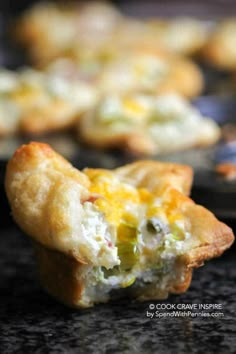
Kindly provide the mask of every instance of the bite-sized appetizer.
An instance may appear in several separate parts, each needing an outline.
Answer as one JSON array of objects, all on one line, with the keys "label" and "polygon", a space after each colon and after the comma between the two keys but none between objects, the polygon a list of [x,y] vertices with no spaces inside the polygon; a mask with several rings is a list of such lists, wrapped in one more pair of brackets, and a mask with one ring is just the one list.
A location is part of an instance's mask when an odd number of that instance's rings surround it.
[{"label": "bite-sized appetizer", "polygon": [[78,123],[78,129],[80,137],[87,143],[93,146],[101,148],[109,148],[116,147],[121,149],[125,149],[136,154],[160,154],[193,147],[196,146],[206,146],[216,143],[220,136],[220,129],[214,121],[208,118],[203,117],[198,110],[191,106],[189,102],[176,95],[163,95],[157,96],[149,95],[134,94],[125,96],[109,95],[102,99],[96,106],[81,117]]},{"label": "bite-sized appetizer", "polygon": [[76,4],[68,3],[70,4],[40,3],[35,5],[27,11],[22,16],[15,25],[14,33],[18,40],[26,46],[33,61],[39,64],[47,63],[53,59],[72,52],[75,46],[86,46],[91,47],[101,44],[108,39],[121,16],[118,10],[108,3],[104,2],[95,1],[93,2],[80,2]]},{"label": "bite-sized appetizer", "polygon": [[0,135],[6,135],[19,132],[28,133],[46,133],[52,131],[70,127],[78,117],[94,104],[97,97],[96,90],[88,84],[80,81],[72,82],[65,78],[52,75],[29,69],[25,69],[19,72],[13,72],[2,69],[0,72]]},{"label": "bite-sized appetizer", "polygon": [[216,219],[213,214],[201,206],[197,205],[183,193],[189,190],[183,190],[186,181],[190,186],[192,177],[191,169],[186,166],[150,161],[137,162],[114,170],[86,169],[81,172],[74,168],[47,145],[38,143],[21,146],[8,164],[6,176],[6,190],[14,218],[23,231],[33,238],[38,261],[40,280],[46,291],[64,303],[74,307],[89,307],[97,303],[106,302],[113,297],[129,296],[141,301],[167,298],[170,293],[184,293],[190,285],[193,268],[201,266],[205,260],[218,256],[232,244],[234,237],[231,229]]},{"label": "bite-sized appetizer", "polygon": [[226,19],[217,25],[215,30],[210,37],[203,51],[204,58],[206,59],[208,63],[212,65],[221,70],[236,71],[236,17],[234,18]]},{"label": "bite-sized appetizer", "polygon": [[148,50],[142,49],[144,50],[130,50],[130,52],[119,56],[116,60],[111,61],[110,64],[106,65],[101,75],[99,85],[101,91],[110,93],[141,92],[152,93],[175,92],[190,98],[201,93],[203,86],[203,80],[201,72],[197,65],[190,60],[173,56],[169,56],[157,51]]},{"label": "bite-sized appetizer", "polygon": [[200,20],[196,18],[186,17],[176,17],[178,18],[160,19],[156,19],[148,20],[147,23],[150,32],[149,36],[158,43],[160,47],[168,51],[173,53],[177,53],[183,55],[190,55],[197,54],[203,47],[207,41],[210,33],[211,25],[206,21]]}]

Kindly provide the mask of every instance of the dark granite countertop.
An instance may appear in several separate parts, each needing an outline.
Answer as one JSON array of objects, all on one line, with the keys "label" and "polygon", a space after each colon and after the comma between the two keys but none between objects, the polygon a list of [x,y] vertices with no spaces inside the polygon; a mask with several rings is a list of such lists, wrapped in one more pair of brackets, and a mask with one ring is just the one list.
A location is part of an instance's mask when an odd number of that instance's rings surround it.
[{"label": "dark granite countertop", "polygon": [[83,310],[76,310],[65,307],[52,299],[40,289],[35,273],[34,262],[30,243],[14,226],[0,230],[1,235],[0,240],[0,320],[1,324],[0,337],[0,352],[5,354],[12,353],[91,353],[210,353],[236,353],[236,325],[235,321],[236,299],[236,262],[233,249],[227,252],[220,258],[210,261],[203,267],[195,271],[191,287],[186,294],[179,296],[171,296],[168,300],[161,302],[153,302],[153,304],[202,304],[221,304],[222,310],[216,310],[224,314],[217,317],[180,317],[148,318],[147,313],[150,309],[150,302],[140,303],[125,300],[97,306],[91,309]]}]

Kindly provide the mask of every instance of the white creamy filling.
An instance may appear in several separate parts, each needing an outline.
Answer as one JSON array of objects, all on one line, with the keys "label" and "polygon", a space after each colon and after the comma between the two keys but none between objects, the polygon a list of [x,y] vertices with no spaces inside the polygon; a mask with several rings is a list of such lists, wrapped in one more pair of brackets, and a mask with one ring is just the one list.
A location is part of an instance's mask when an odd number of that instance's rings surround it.
[{"label": "white creamy filling", "polygon": [[86,278],[86,284],[83,299],[83,301],[90,303],[108,301],[111,290],[116,290],[124,288],[128,288],[132,285],[137,288],[144,287],[149,284],[154,284],[159,289],[166,290],[169,282],[173,280],[177,275],[175,267],[175,262],[178,257],[186,252],[191,246],[191,237],[189,233],[185,231],[185,226],[183,221],[177,221],[176,224],[183,234],[181,239],[176,239],[176,237],[170,230],[169,226],[161,222],[162,227],[162,231],[156,234],[148,232],[143,221],[140,225],[139,230],[138,246],[139,252],[139,259],[135,265],[128,271],[122,270],[122,268],[116,267],[108,272],[101,267],[91,269]]},{"label": "white creamy filling", "polygon": [[87,258],[92,260],[93,264],[99,266],[103,266],[108,269],[120,264],[117,253],[117,249],[115,246],[115,236],[114,232],[110,226],[106,222],[103,216],[90,201],[83,204],[83,209],[81,219],[81,233],[80,242],[79,246],[81,254],[85,255]]}]

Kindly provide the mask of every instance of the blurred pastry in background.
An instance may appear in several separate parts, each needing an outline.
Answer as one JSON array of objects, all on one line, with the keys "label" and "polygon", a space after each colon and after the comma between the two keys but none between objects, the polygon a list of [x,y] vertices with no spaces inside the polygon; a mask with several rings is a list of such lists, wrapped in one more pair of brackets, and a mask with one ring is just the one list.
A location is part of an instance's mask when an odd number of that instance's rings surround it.
[{"label": "blurred pastry in background", "polygon": [[99,81],[99,87],[102,92],[115,93],[135,92],[158,93],[175,92],[189,98],[199,95],[203,88],[203,79],[202,74],[198,66],[189,59],[164,54],[160,51],[148,50],[144,48],[143,49],[131,51],[120,56],[105,66]]},{"label": "blurred pastry in background", "polygon": [[43,133],[65,129],[71,126],[85,110],[95,103],[97,96],[96,90],[87,83],[77,81],[72,83],[64,78],[25,68],[19,72],[8,71],[3,69],[0,72],[0,135],[7,135],[19,132],[28,134]]},{"label": "blurred pastry in background", "polygon": [[51,60],[52,58],[56,57],[64,50],[76,35],[75,30],[76,18],[77,14],[69,5],[64,6],[49,2],[47,3],[40,3],[36,4],[25,12],[22,17],[17,20],[13,29],[16,39],[27,48],[28,51],[32,60],[38,62]]},{"label": "blurred pastry in background", "polygon": [[203,47],[206,43],[208,39],[211,27],[208,21],[200,20],[196,18],[186,17],[176,17],[174,18],[163,19],[155,18],[148,20],[147,24],[149,28],[150,32],[150,36],[152,36],[159,45],[161,49],[162,48],[169,52],[188,56],[198,54]]},{"label": "blurred pastry in background", "polygon": [[146,46],[154,50],[160,49],[172,53],[180,55],[195,55],[205,44],[209,35],[209,22],[187,17],[174,18],[164,19],[160,18],[152,19],[140,19],[133,17],[129,17],[122,13],[114,6],[108,2],[95,2],[80,2],[76,4],[68,3],[70,4],[40,3],[35,5],[30,9],[24,13],[22,17],[16,22],[14,32],[15,36],[28,50],[33,63],[39,65],[44,65],[59,57],[79,58],[88,59],[92,57],[102,58],[104,61],[115,56],[119,53]]},{"label": "blurred pastry in background", "polygon": [[203,55],[206,61],[211,65],[212,65],[218,69],[223,70],[232,71],[236,71],[236,18],[232,18],[226,19],[221,22],[217,24],[216,28],[213,32],[205,46],[203,50]]},{"label": "blurred pastry in background", "polygon": [[123,96],[115,95],[108,95],[104,98],[92,109],[82,116],[78,122],[78,130],[79,138],[88,144],[100,148],[108,149],[115,147],[136,154],[159,154],[172,152],[197,146],[207,146],[216,143],[220,137],[220,129],[214,121],[204,117],[184,99],[179,96],[173,94],[156,96],[154,95],[132,94]]}]

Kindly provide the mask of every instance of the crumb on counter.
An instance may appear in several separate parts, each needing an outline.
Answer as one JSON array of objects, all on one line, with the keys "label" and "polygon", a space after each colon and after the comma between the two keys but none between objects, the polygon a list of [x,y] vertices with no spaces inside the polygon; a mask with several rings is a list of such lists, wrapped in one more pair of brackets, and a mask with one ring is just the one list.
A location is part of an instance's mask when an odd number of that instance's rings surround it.
[{"label": "crumb on counter", "polygon": [[226,179],[232,181],[232,180],[236,180],[236,164],[235,164],[228,162],[223,162],[225,163],[221,163],[216,166],[216,172]]}]

